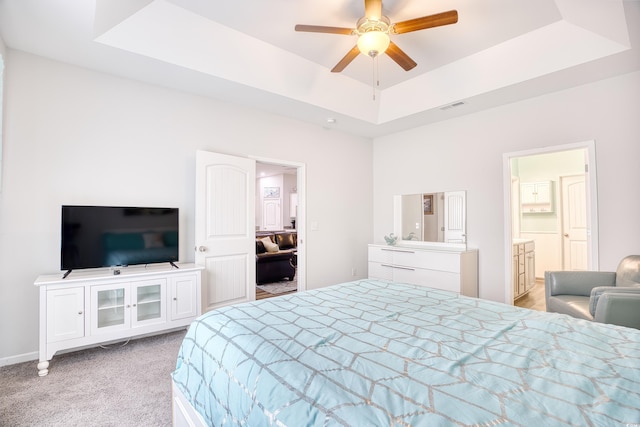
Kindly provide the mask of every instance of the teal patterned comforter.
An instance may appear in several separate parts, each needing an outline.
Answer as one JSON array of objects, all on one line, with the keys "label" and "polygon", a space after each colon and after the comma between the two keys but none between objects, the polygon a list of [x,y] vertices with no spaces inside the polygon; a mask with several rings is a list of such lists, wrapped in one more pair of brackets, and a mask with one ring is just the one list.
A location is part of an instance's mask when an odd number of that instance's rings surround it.
[{"label": "teal patterned comforter", "polygon": [[594,323],[555,314],[538,312],[419,286],[364,280],[311,291],[222,308],[203,315],[191,325],[180,350],[173,381],[209,425],[216,426],[448,426],[640,426],[640,330]]}]

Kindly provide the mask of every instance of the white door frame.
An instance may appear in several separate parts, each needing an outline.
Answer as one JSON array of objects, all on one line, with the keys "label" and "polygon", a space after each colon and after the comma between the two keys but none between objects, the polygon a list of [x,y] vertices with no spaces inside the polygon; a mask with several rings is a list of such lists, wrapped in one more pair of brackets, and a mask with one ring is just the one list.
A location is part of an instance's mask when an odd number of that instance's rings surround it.
[{"label": "white door frame", "polygon": [[504,288],[505,303],[513,305],[512,268],[512,222],[511,189],[512,185],[511,176],[511,160],[515,158],[547,153],[559,152],[580,149],[586,149],[588,170],[586,172],[587,190],[588,220],[590,224],[590,230],[588,231],[589,269],[594,270],[599,270],[598,239],[597,192],[595,141],[590,140],[582,142],[571,144],[539,148],[523,151],[507,153],[503,153],[503,184],[504,206],[504,263],[505,267]]},{"label": "white door frame", "polygon": [[248,156],[257,162],[262,163],[279,165],[297,168],[297,184],[298,204],[296,221],[297,247],[297,270],[296,274],[297,280],[297,290],[302,291],[306,290],[306,166],[304,163],[253,156]]}]

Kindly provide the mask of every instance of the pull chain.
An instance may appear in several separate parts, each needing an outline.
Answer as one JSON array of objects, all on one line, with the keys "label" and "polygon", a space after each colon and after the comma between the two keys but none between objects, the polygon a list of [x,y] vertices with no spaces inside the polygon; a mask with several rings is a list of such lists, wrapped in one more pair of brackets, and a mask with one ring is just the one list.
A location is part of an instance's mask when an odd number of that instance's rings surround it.
[{"label": "pull chain", "polygon": [[375,101],[376,99],[376,93],[375,89],[376,79],[376,56],[373,56],[372,59],[373,63],[372,64],[372,100]]},{"label": "pull chain", "polygon": [[372,89],[373,101],[377,100],[376,99],[376,88],[379,88],[380,84],[379,79],[379,61],[378,59],[379,55],[374,55],[376,56],[372,56],[373,63],[372,72]]},{"label": "pull chain", "polygon": [[380,83],[379,80],[379,55],[377,55],[375,59],[376,65],[376,77],[377,75],[376,81],[376,85],[379,90]]}]

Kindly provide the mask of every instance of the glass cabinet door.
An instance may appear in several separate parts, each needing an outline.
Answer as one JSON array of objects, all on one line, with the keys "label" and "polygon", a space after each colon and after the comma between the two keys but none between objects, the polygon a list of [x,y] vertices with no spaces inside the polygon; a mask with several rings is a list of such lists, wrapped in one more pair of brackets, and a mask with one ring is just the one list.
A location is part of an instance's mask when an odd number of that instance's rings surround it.
[{"label": "glass cabinet door", "polygon": [[92,333],[102,333],[113,330],[129,328],[129,318],[128,301],[127,286],[123,284],[117,285],[111,285],[91,286],[91,293],[92,318],[91,325]]},{"label": "glass cabinet door", "polygon": [[132,283],[132,289],[135,300],[132,305],[134,309],[133,316],[133,322],[132,326],[137,326],[137,324],[147,324],[151,323],[164,322],[166,318],[166,300],[164,296],[166,285],[165,279]]},{"label": "glass cabinet door", "polygon": [[158,323],[166,322],[166,279],[158,279],[108,285],[101,285],[91,286],[91,319],[91,328],[92,334],[111,332],[116,330],[133,328]]},{"label": "glass cabinet door", "polygon": [[125,320],[125,303],[124,299],[125,295],[125,291],[122,287],[118,289],[113,289],[98,291],[97,297],[98,299],[98,327],[105,327],[117,325],[123,325]]}]

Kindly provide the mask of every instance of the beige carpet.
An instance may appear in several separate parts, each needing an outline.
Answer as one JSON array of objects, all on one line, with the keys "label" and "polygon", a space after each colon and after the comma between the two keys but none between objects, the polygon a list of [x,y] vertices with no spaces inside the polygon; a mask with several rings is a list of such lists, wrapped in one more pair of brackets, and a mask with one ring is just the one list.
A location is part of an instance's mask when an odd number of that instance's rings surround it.
[{"label": "beige carpet", "polygon": [[108,349],[96,348],[55,356],[51,362],[49,374],[44,377],[37,377],[36,361],[0,367],[0,426],[22,427],[57,426],[171,426],[171,382],[170,373],[174,370],[179,347],[185,334],[183,330],[177,332],[130,341],[126,346],[115,345]]}]

